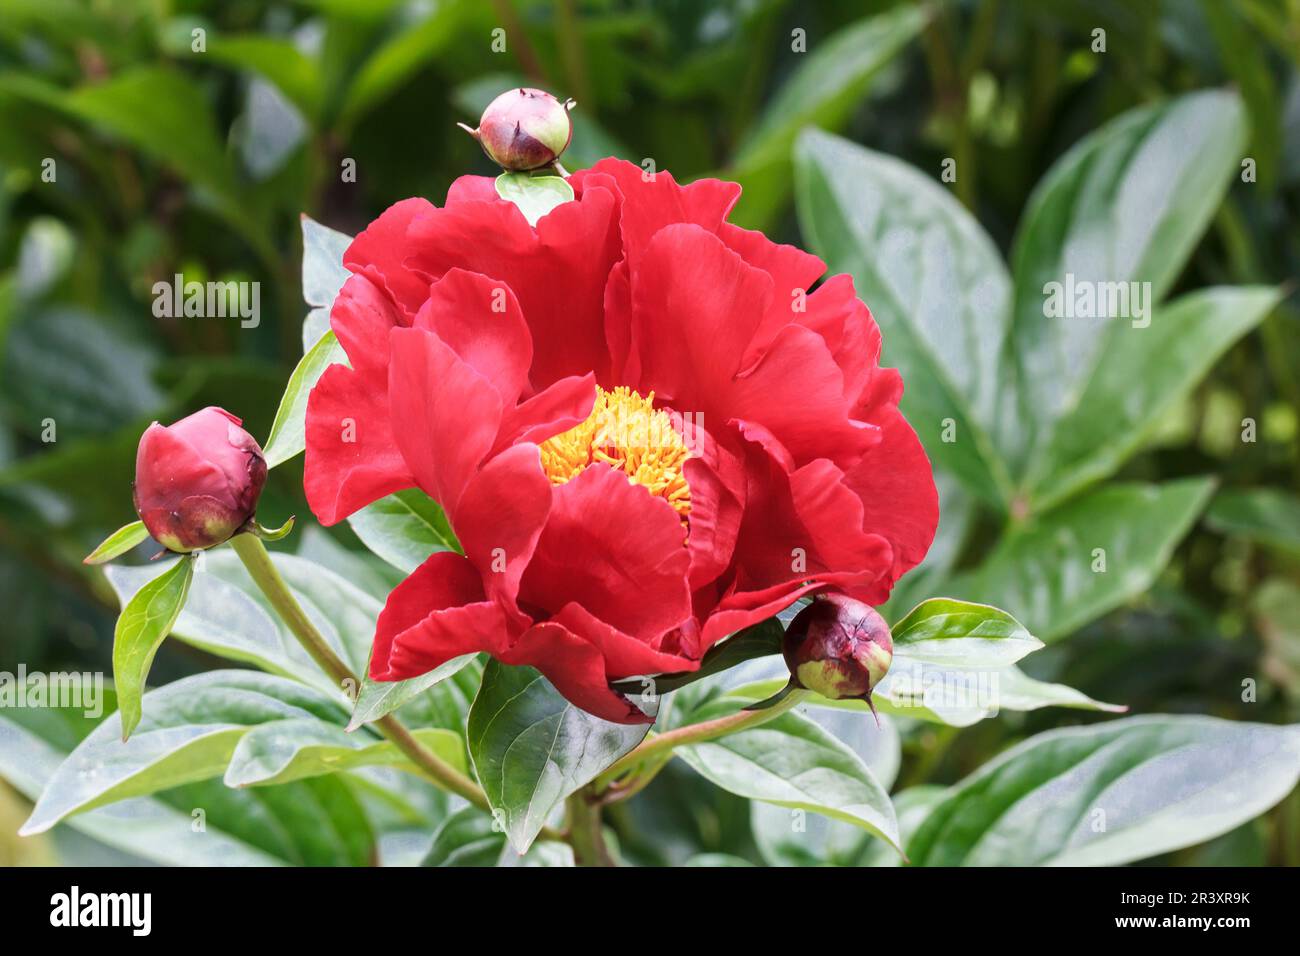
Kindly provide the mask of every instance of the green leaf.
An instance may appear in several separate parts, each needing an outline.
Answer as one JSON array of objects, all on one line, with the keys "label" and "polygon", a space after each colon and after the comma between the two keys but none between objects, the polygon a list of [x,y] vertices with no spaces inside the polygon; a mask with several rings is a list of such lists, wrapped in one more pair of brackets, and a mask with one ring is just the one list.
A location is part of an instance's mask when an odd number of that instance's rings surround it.
[{"label": "green leaf", "polygon": [[1049,732],[1035,736],[994,759],[951,789],[949,796],[932,809],[907,846],[909,857],[917,865],[1071,865],[1122,865],[1209,840],[1263,813],[1290,793],[1300,776],[1300,728],[1233,722],[1198,716],[1147,716]]},{"label": "green leaf", "polygon": [[855,22],[824,39],[814,39],[791,76],[772,98],[736,154],[732,176],[748,188],[755,181],[762,180],[767,199],[757,219],[742,206],[740,224],[757,228],[781,210],[789,191],[790,149],[799,130],[810,125],[836,130],[847,122],[881,71],[918,35],[930,16],[924,8],[906,6]]},{"label": "green leaf", "polygon": [[[878,712],[957,727],[966,727],[995,716],[1002,710],[1022,712],[1053,706],[1101,712],[1124,713],[1126,706],[1098,701],[1066,685],[1039,681],[1028,676],[1014,665],[996,669],[951,667],[926,664],[897,653],[889,673],[873,692],[872,699]],[[733,694],[745,699],[761,699],[785,687],[785,679],[778,678],[751,683],[736,689]],[[870,714],[870,707],[865,701],[853,699],[833,700],[813,695],[806,702],[808,706]]]},{"label": "green leaf", "polygon": [[147,676],[155,654],[170,631],[185,602],[193,574],[193,558],[183,557],[146,584],[124,605],[117,621],[114,634],[113,659],[114,680],[119,699],[122,740],[126,739],[141,720],[141,701]]},{"label": "green leaf", "polygon": [[304,214],[301,218],[303,248],[302,271],[302,285],[304,301],[312,308],[304,322],[303,335],[304,353],[309,352],[329,330],[329,316],[334,301],[342,287],[351,274],[343,265],[343,255],[352,241],[352,237],[322,225]]},{"label": "green leaf", "polygon": [[332,364],[349,364],[345,352],[332,331],[327,331],[301,359],[291,375],[276,413],[269,436],[263,446],[267,467],[272,468],[298,455],[305,449],[305,418],[309,393],[325,370]]},{"label": "green leaf", "polygon": [[460,546],[441,507],[419,489],[408,489],[382,498],[349,517],[349,525],[369,550],[395,567],[408,574],[414,571],[433,553],[443,551],[461,551]]},{"label": "green leaf", "polygon": [[212,671],[177,681],[145,695],[146,709],[133,736],[123,743],[114,732],[111,721],[104,721],[74,750],[54,774],[21,832],[28,834],[43,832],[68,816],[123,799],[135,797],[222,775],[241,737],[257,724],[290,719],[317,718],[341,725],[346,717],[344,710],[321,693],[285,679],[249,671]]},{"label": "green leaf", "polygon": [[[999,393],[1006,376],[1002,351],[1009,323],[1012,285],[999,251],[975,219],[938,182],[905,163],[814,129],[801,134],[796,147],[797,206],[801,230],[813,251],[827,261],[830,271],[850,273],[860,298],[868,302],[884,336],[886,362],[899,367],[907,384],[901,406],[931,456],[976,495],[1003,511],[1010,496],[1010,478],[991,437],[1001,410]],[[956,440],[943,440],[945,429],[951,427]]]},{"label": "green leaf", "polygon": [[550,175],[535,175],[523,172],[506,172],[498,176],[495,181],[496,192],[502,199],[514,203],[524,215],[530,225],[535,226],[540,219],[558,206],[574,199],[573,189],[563,177]]},{"label": "green leaf", "polygon": [[126,553],[150,537],[142,521],[137,520],[120,528],[108,537],[84,559],[83,563],[93,565],[106,563]]},{"label": "green leaf", "polygon": [[[191,584],[185,606],[173,626],[173,637],[204,651],[300,681],[329,693],[343,695],[314,663],[250,579],[240,560],[229,548],[204,553]],[[332,649],[353,669],[363,668],[370,651],[381,602],[337,574],[309,560],[276,551],[271,558],[293,594]],[[104,572],[122,602],[129,602],[153,573],[149,567],[109,566]]]},{"label": "green leaf", "polygon": [[944,598],[936,598],[922,602],[891,628],[895,652],[924,664],[954,667],[996,668],[1010,665],[1044,645],[1009,614],[994,607]]},{"label": "green leaf", "polygon": [[1010,609],[1037,636],[1048,643],[1063,637],[1148,590],[1208,500],[1214,486],[1210,479],[1185,479],[1157,485],[1112,483],[1022,524],[1003,538],[979,569],[951,580],[947,589],[968,599]]},{"label": "green leaf", "polygon": [[323,82],[317,62],[305,54],[290,40],[265,34],[223,35],[216,33],[210,36],[204,53],[195,55],[196,59],[206,57],[231,68],[256,72],[270,82],[308,118],[314,121],[319,119],[323,89]]},{"label": "green leaf", "polygon": [[421,676],[401,681],[385,682],[372,681],[368,676],[363,677],[352,716],[347,728],[350,733],[365,724],[377,720],[396,710],[424,693],[437,684],[457,673],[474,661],[477,655],[472,653],[454,658]]},{"label": "green leaf", "polygon": [[[859,756],[843,742],[808,718],[791,710],[754,728],[706,742],[680,747],[674,751],[694,770],[719,787],[738,796],[790,808],[808,810],[861,827],[902,850],[894,810],[888,795]],[[735,711],[735,699],[725,698],[711,702],[691,715],[691,723],[723,716]]]},{"label": "green leaf", "polygon": [[[66,822],[70,827],[106,845],[159,864],[179,866],[270,866],[290,862],[259,843],[264,834],[245,835],[237,832],[241,821],[255,817],[244,806],[232,817],[217,809],[212,801],[200,797],[189,806],[205,808],[204,830],[196,832],[192,810],[171,805],[156,797],[138,797],[76,815]],[[68,753],[53,737],[21,722],[34,711],[0,708],[0,777],[30,801],[37,801]]]},{"label": "green leaf", "polygon": [[[751,824],[760,853],[769,864],[775,866],[838,866],[842,867],[899,866],[903,861],[899,855],[872,835],[849,824],[816,816],[800,821],[803,825],[797,829],[793,825],[793,811],[757,802],[751,810]],[[892,800],[904,844],[933,806],[947,793],[943,786],[914,786],[894,795]]]},{"label": "green leaf", "polygon": [[1206,514],[1206,523],[1216,531],[1263,544],[1294,555],[1300,555],[1300,498],[1278,489],[1257,488],[1247,490],[1225,489],[1216,496]]},{"label": "green leaf", "polygon": [[513,848],[525,853],[553,812],[571,794],[591,781],[645,738],[649,725],[622,725],[601,720],[574,706],[559,694],[542,675],[532,668],[506,666],[492,659],[485,668],[482,683],[470,711],[466,730],[469,750],[477,776]]},{"label": "green leaf", "polygon": [[1147,328],[1121,322],[1112,329],[1106,350],[1075,405],[1053,428],[1050,441],[1039,466],[1039,474],[1026,479],[1032,491],[1034,510],[1043,510],[1082,487],[1113,474],[1136,449],[1169,409],[1185,398],[1226,350],[1258,325],[1281,299],[1279,291],[1268,287],[1223,287],[1200,290],[1156,309]]},{"label": "green leaf", "polygon": [[493,818],[476,807],[467,806],[448,816],[435,833],[431,848],[421,865],[429,867],[495,867],[507,843],[504,833],[495,827]]},{"label": "green leaf", "polygon": [[784,629],[778,618],[770,618],[737,633],[716,644],[705,653],[698,670],[614,682],[613,688],[631,697],[642,695],[658,696],[734,667],[749,660],[782,653]]},{"label": "green leaf", "polygon": [[1007,429],[1030,437],[1030,461],[1044,450],[1054,423],[1076,408],[1087,384],[1107,357],[1119,354],[1111,339],[1129,318],[1047,318],[1045,311],[1049,283],[1085,282],[1094,283],[1150,282],[1149,305],[1162,301],[1214,214],[1243,157],[1248,130],[1240,97],[1234,92],[1206,91],[1185,95],[1160,105],[1130,110],[1083,139],[1053,166],[1031,196],[1017,235],[1012,256],[1015,291],[1012,327],[1020,381],[1021,416],[1007,415]]},{"label": "green leaf", "polygon": [[415,23],[403,23],[373,52],[357,71],[343,100],[339,115],[339,124],[349,128],[428,64],[450,43],[456,42],[458,29],[467,15],[467,9],[462,3],[439,3],[429,10],[424,19]]},{"label": "green leaf", "polygon": [[[232,755],[224,777],[227,787],[276,784],[370,766],[391,766],[416,772],[417,768],[392,742],[377,740],[368,734],[347,733],[341,726],[314,718],[278,720],[255,727],[242,736]],[[458,734],[446,729],[422,728],[412,732],[416,740],[463,773],[468,769],[464,746]]]}]

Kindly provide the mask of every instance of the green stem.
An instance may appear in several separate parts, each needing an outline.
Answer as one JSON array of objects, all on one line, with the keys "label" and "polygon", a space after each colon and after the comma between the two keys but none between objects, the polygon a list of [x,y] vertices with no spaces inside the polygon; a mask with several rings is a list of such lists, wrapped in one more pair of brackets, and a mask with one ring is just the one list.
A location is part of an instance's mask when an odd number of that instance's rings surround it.
[{"label": "green stem", "polygon": [[579,866],[617,866],[610,853],[604,839],[601,805],[592,788],[587,786],[570,795],[566,801],[566,824],[568,841],[574,849],[575,861]]},{"label": "green stem", "polygon": [[[339,658],[307,616],[285,583],[260,539],[251,534],[241,534],[231,539],[230,543],[263,594],[320,668],[340,687],[360,687],[360,681],[343,660]],[[390,714],[375,722],[376,727],[435,784],[490,812],[490,806],[482,789],[473,781],[419,743],[405,726]],[[555,839],[559,837],[553,830],[543,831],[543,838]]]},{"label": "green stem", "polygon": [[707,741],[755,727],[774,719],[805,700],[810,694],[808,690],[794,689],[779,703],[765,709],[752,711],[741,710],[733,714],[707,721],[682,727],[647,739],[608,768],[602,776],[604,780],[611,781],[656,757],[668,756],[678,747]]}]

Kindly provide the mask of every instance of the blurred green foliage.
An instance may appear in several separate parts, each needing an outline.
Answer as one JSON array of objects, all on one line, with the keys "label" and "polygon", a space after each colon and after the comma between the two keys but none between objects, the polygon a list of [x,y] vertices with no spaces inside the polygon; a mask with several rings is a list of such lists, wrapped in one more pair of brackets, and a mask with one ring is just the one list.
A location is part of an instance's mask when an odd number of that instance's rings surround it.
[{"label": "blurred green foliage", "polygon": [[[352,235],[392,201],[418,194],[439,202],[457,175],[492,172],[475,144],[458,129],[505,87],[524,82],[579,100],[570,169],[610,154],[669,170],[680,180],[719,174],[745,185],[735,221],[807,246],[795,218],[793,148],[800,129],[812,124],[906,161],[938,182],[942,161],[955,158],[960,177],[945,185],[990,234],[1005,261],[1032,188],[1071,144],[1124,111],[1194,90],[1233,86],[1244,101],[1257,182],[1234,182],[1171,288],[1169,298],[1210,285],[1288,284],[1300,273],[1300,7],[1294,0],[954,0],[924,4],[839,0],[63,0],[5,0],[0,13],[0,604],[0,669],[106,667],[117,603],[102,576],[79,559],[129,516],[134,447],[144,424],[220,403],[265,436],[287,375],[301,354],[300,213]],[[1292,296],[1228,351],[1118,475],[1143,482],[1213,474],[1220,490],[1147,593],[1040,654],[1033,673],[1142,711],[1206,713],[1265,722],[1300,721],[1300,313]],[[698,810],[678,821],[686,801],[632,804],[626,812],[654,816],[624,829],[630,853],[654,860],[744,845],[743,805],[675,767],[651,788],[690,790]],[[1048,709],[984,722],[962,732],[926,725],[905,731],[900,785],[955,781],[1022,736],[1089,717]],[[263,321],[253,329],[228,319],[156,318],[150,289],[182,272],[187,280],[259,281]],[[1300,799],[1294,794],[1266,819],[1179,857],[1182,862],[1300,862]],[[262,506],[270,521],[305,512],[298,463],[276,468]],[[960,569],[977,562],[1001,528],[989,513],[944,558]],[[158,658],[157,682],[204,666],[198,653],[172,641]],[[1240,442],[1241,419],[1257,421],[1257,441]],[[1257,701],[1242,701],[1242,678],[1258,681]]]}]

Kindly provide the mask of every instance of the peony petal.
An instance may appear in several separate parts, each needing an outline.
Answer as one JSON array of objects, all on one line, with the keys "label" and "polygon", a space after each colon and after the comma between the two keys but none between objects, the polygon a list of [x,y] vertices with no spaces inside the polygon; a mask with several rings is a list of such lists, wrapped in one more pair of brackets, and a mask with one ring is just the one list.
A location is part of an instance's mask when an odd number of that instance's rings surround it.
[{"label": "peony petal", "polygon": [[532,333],[534,352],[530,381],[538,392],[561,378],[596,371],[598,378],[608,370],[609,360],[604,334],[603,293],[608,272],[621,255],[615,198],[607,188],[588,188],[579,201],[563,203],[539,221],[535,230],[512,203],[459,202],[428,212],[411,225],[407,265],[434,280],[456,267],[482,274],[507,284],[517,297]]},{"label": "peony petal", "polygon": [[597,647],[553,621],[535,625],[524,633],[512,647],[498,656],[502,663],[533,666],[549,679],[559,693],[572,703],[591,714],[605,720],[627,724],[650,723],[654,720],[644,714],[622,695],[611,689],[606,675],[604,658]]},{"label": "peony petal", "polygon": [[427,296],[428,283],[426,279],[408,270],[404,264],[409,248],[407,232],[412,223],[437,208],[424,199],[416,197],[400,201],[389,207],[363,231],[356,236],[343,255],[343,266],[354,272],[360,272],[371,266],[394,302],[409,316],[413,316]]},{"label": "peony petal", "polygon": [[430,286],[428,299],[418,312],[413,325],[434,332],[469,365],[497,389],[504,407],[512,407],[527,384],[533,349],[530,333],[513,292],[500,281],[459,269],[452,269]]},{"label": "peony petal", "polygon": [[387,375],[381,372],[363,373],[336,363],[327,368],[310,393],[305,420],[304,492],[312,512],[323,525],[332,525],[383,496],[415,485],[415,479],[398,448],[390,422]]},{"label": "peony petal", "polygon": [[496,202],[501,201],[496,189],[494,177],[470,175],[465,175],[455,179],[449,188],[446,201],[447,205],[462,202]]},{"label": "peony petal", "polygon": [[515,609],[521,576],[530,561],[551,507],[553,485],[542,471],[538,446],[520,443],[491,459],[470,481],[455,513],[454,528],[469,560],[478,568],[488,594],[503,602],[508,610]]},{"label": "peony petal", "polygon": [[741,376],[740,362],[772,299],[772,278],[747,264],[718,239],[695,226],[679,225],[663,228],[651,242],[633,285],[633,352],[640,357],[640,390],[652,389],[682,414],[702,413],[705,426],[714,429],[736,418],[762,424],[801,465],[818,457],[829,457],[842,467],[851,467],[879,437],[849,417],[850,403],[844,392],[844,379],[821,335],[799,325],[785,325],[776,335],[758,364]]},{"label": "peony petal", "polygon": [[394,329],[390,334],[392,362],[389,372],[389,389],[393,431],[396,444],[420,487],[442,505],[454,522],[456,507],[467,483],[492,446],[502,418],[502,404],[498,391],[436,335],[423,329]]},{"label": "peony petal", "polygon": [[378,619],[369,672],[373,680],[388,681],[415,678],[462,654],[483,651],[496,654],[504,650],[508,642],[504,612],[493,602],[485,601],[478,570],[464,557],[452,552],[437,552],[428,559],[394,589]]},{"label": "peony petal", "polygon": [[595,399],[595,379],[592,373],[582,376],[571,376],[558,381],[526,401],[506,410],[495,446],[497,450],[516,443],[529,442],[538,444],[584,421],[591,413]]},{"label": "peony petal", "polygon": [[579,604],[571,603],[563,608],[552,620],[597,647],[605,661],[605,677],[614,680],[635,676],[697,670],[700,660],[658,650],[651,645],[622,632],[594,616]]},{"label": "peony petal", "polygon": [[550,515],[520,586],[520,602],[555,613],[572,601],[611,625],[643,641],[655,639],[691,615],[686,575],[690,564],[684,530],[677,514],[667,502],[632,483],[620,472],[602,464],[593,464],[571,481],[555,487]]},{"label": "peony petal", "polygon": [[363,372],[379,371],[386,372],[389,359],[388,332],[393,328],[407,323],[400,311],[380,286],[381,279],[371,266],[363,272],[352,275],[344,284],[335,300],[330,313],[330,325],[348,357],[353,368]]},{"label": "peony petal", "polygon": [[890,584],[923,559],[933,540],[939,518],[938,497],[931,464],[915,432],[895,406],[883,406],[878,413],[883,437],[881,443],[869,452],[846,476],[847,484],[860,499],[863,507],[863,527],[869,532],[881,535],[891,543],[893,554]]}]

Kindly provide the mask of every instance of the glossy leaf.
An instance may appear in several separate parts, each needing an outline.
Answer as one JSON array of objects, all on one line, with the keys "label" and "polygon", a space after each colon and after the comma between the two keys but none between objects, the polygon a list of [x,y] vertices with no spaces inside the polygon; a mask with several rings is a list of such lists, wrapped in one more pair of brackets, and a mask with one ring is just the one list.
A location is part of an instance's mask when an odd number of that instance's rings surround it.
[{"label": "glossy leaf", "polygon": [[349,517],[349,524],[360,539],[373,553],[405,573],[411,573],[433,553],[440,551],[460,551],[460,546],[441,507],[419,489],[408,489],[382,498]]},{"label": "glossy leaf", "polygon": [[565,798],[592,780],[645,737],[648,726],[616,724],[598,719],[566,701],[537,670],[526,667],[510,667],[493,660],[485,668],[481,688],[470,710],[467,727],[468,746],[476,774],[513,848],[523,853]]},{"label": "glossy leaf", "polygon": [[[251,580],[236,555],[227,548],[204,554],[194,577],[184,609],[174,623],[173,637],[213,654],[293,678],[333,694],[339,691],[304,651]],[[369,653],[381,602],[337,574],[307,559],[277,552],[271,558],[293,594],[332,649],[355,670],[363,669]],[[129,601],[152,573],[149,567],[110,566],[105,574],[121,600]]]},{"label": "glossy leaf", "polygon": [[1209,479],[1185,479],[1158,485],[1113,483],[1024,523],[1002,539],[980,568],[952,580],[947,590],[962,597],[1008,609],[1037,636],[1050,644],[1147,590],[1168,562],[1172,552],[1207,503],[1214,484]]},{"label": "glossy leaf", "polygon": [[149,534],[142,521],[137,520],[120,528],[108,537],[84,559],[83,563],[92,565],[106,563],[128,552],[149,538]]},{"label": "glossy leaf", "polygon": [[275,416],[270,433],[263,446],[267,467],[272,468],[300,454],[305,449],[305,419],[310,391],[330,364],[349,364],[345,352],[332,331],[327,331],[304,355],[290,376]]},{"label": "glossy leaf", "polygon": [[113,670],[121,717],[121,736],[124,741],[141,720],[141,699],[144,693],[144,686],[155,654],[170,631],[185,602],[193,575],[194,559],[185,556],[141,587],[123,607],[114,630]]},{"label": "glossy leaf", "polygon": [[329,314],[334,301],[342,287],[351,274],[343,265],[343,256],[353,238],[323,225],[303,214],[301,218],[303,251],[301,280],[304,300],[312,308],[304,323],[303,333],[304,353],[308,352],[329,329]]},{"label": "glossy leaf", "polygon": [[958,784],[932,810],[907,845],[908,856],[918,865],[1121,865],[1212,839],[1263,813],[1291,792],[1300,776],[1300,727],[1231,722],[1208,717],[1148,716],[1042,733],[1003,753]]},{"label": "glossy leaf", "polygon": [[1300,498],[1277,489],[1256,488],[1252,489],[1225,489],[1216,496],[1206,513],[1206,523],[1217,531],[1260,543],[1296,555],[1300,555]]},{"label": "glossy leaf", "polygon": [[851,274],[860,297],[869,304],[884,337],[883,363],[899,367],[907,384],[901,406],[929,453],[974,494],[997,507],[1005,508],[1011,481],[991,438],[1000,410],[1000,385],[1005,379],[1002,352],[1009,321],[1012,286],[1000,253],[979,224],[943,186],[906,163],[814,129],[801,134],[795,152],[800,227],[812,250],[825,259],[831,272]]},{"label": "glossy leaf", "polygon": [[[674,753],[710,782],[738,796],[790,808],[808,810],[861,827],[899,848],[900,842],[894,810],[887,793],[856,753],[808,717],[791,710],[757,727],[709,741],[677,748]],[[715,701],[691,715],[691,723],[735,712],[735,699]]]},{"label": "glossy leaf", "polygon": [[1013,332],[1019,374],[1022,421],[1008,415],[1007,429],[1031,435],[1031,451],[1041,454],[1054,423],[1077,406],[1089,381],[1108,356],[1120,354],[1111,342],[1130,318],[1049,318],[1044,314],[1049,283],[1129,283],[1150,283],[1148,305],[1162,300],[1215,212],[1244,154],[1247,132],[1243,103],[1235,92],[1207,91],[1181,96],[1166,103],[1128,111],[1079,142],[1051,168],[1030,197],[1012,253],[1015,293]]},{"label": "glossy leaf", "polygon": [[835,130],[845,124],[883,70],[914,40],[930,17],[924,8],[905,6],[883,14],[862,19],[824,38],[810,38],[808,52],[798,57],[799,63],[791,76],[780,87],[738,149],[733,168],[725,176],[739,180],[748,189],[761,183],[762,208],[741,201],[735,221],[749,228],[760,228],[780,212],[789,194],[791,147],[798,131],[811,125]]},{"label": "glossy leaf", "polygon": [[130,797],[146,795],[184,784],[220,776],[224,772],[241,737],[253,726],[273,721],[314,718],[342,725],[346,715],[342,708],[318,692],[288,680],[250,671],[211,671],[172,683],[146,694],[144,715],[131,739],[121,742],[112,721],[103,722],[77,746],[53,775],[22,831],[26,834],[43,832],[70,815]]},{"label": "glossy leaf", "polygon": [[921,663],[953,667],[996,668],[1013,664],[1029,653],[1042,647],[1042,643],[1009,614],[995,607],[945,598],[934,598],[921,603],[891,628],[895,652]]},{"label": "glossy leaf", "polygon": [[1226,350],[1257,326],[1281,299],[1276,288],[1243,286],[1202,289],[1156,309],[1147,328],[1119,321],[1110,332],[1109,344],[1093,375],[1087,381],[1073,410],[1055,424],[1037,476],[1029,479],[1035,510],[1042,510],[1084,486],[1113,474],[1143,441],[1164,414],[1191,391]]},{"label": "glossy leaf", "polygon": [[[392,742],[379,740],[368,734],[346,732],[341,726],[314,718],[277,720],[254,727],[240,738],[224,775],[225,784],[234,787],[276,784],[370,766],[391,766],[416,772],[415,766]],[[464,747],[458,734],[445,729],[425,728],[411,732],[420,743],[463,773],[468,769]]]},{"label": "glossy leaf", "polygon": [[502,199],[514,203],[524,215],[530,225],[535,226],[540,219],[559,205],[574,200],[574,191],[565,178],[549,175],[533,175],[528,173],[508,172],[496,177],[495,184],[496,192]]},{"label": "glossy leaf", "polygon": [[441,682],[457,673],[475,660],[476,654],[466,654],[448,661],[425,674],[408,680],[385,682],[372,681],[368,676],[363,677],[352,716],[347,729],[353,731],[365,724],[377,720],[398,709]]}]

